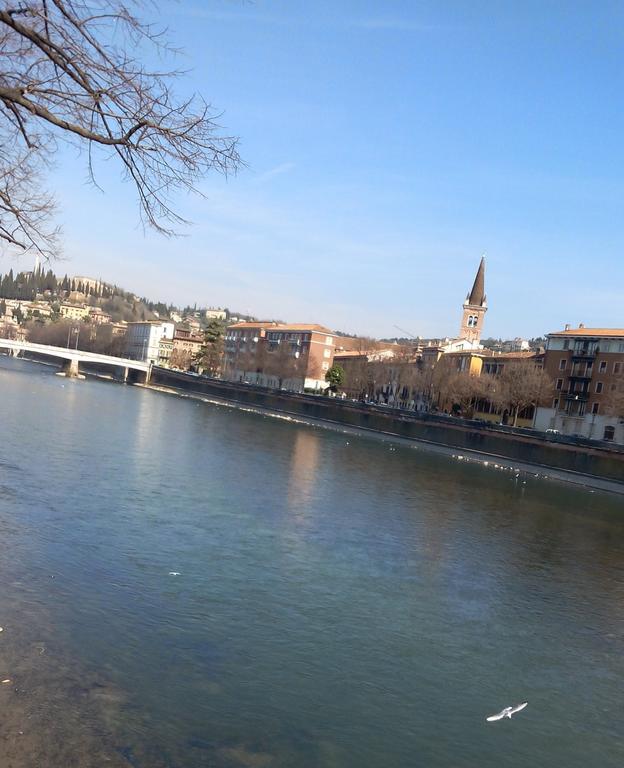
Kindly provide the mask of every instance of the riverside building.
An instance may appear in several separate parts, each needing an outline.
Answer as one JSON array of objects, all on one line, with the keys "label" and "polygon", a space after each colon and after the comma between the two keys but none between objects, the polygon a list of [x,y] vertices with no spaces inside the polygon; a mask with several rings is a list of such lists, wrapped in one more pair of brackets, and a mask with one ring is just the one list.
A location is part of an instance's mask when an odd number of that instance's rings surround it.
[{"label": "riverside building", "polygon": [[174,324],[170,322],[150,321],[132,322],[127,324],[126,341],[127,355],[129,359],[151,362],[156,363],[159,358],[159,344],[162,338],[173,339],[174,333]]},{"label": "riverside building", "polygon": [[244,322],[229,326],[226,330],[223,379],[297,391],[308,389],[318,390],[327,388],[325,375],[333,363],[335,347],[335,336],[329,329],[317,324],[285,324],[270,322]]},{"label": "riverside building", "polygon": [[546,394],[537,410],[534,427],[541,430],[554,429],[566,434],[624,443],[624,329],[585,328],[581,323],[578,328],[573,329],[568,326],[562,331],[548,334],[544,363],[544,368],[553,382],[553,390]]}]

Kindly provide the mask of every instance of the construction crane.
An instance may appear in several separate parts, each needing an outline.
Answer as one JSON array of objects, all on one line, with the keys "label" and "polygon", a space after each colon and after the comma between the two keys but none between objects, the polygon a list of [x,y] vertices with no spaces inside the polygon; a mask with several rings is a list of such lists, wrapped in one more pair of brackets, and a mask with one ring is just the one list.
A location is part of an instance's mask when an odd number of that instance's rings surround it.
[{"label": "construction crane", "polygon": [[393,325],[393,327],[406,334],[410,337],[415,340],[419,340],[419,337],[418,337],[406,330],[402,328],[397,325]]}]

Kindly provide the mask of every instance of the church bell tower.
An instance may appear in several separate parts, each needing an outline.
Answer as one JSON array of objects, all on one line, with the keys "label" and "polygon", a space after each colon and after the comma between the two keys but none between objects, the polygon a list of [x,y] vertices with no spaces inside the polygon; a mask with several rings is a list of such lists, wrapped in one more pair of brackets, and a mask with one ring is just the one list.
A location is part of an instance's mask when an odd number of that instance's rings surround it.
[{"label": "church bell tower", "polygon": [[485,257],[482,257],[472,288],[463,305],[463,311],[459,337],[478,344],[480,342],[485,314],[487,310],[487,305],[485,291]]}]

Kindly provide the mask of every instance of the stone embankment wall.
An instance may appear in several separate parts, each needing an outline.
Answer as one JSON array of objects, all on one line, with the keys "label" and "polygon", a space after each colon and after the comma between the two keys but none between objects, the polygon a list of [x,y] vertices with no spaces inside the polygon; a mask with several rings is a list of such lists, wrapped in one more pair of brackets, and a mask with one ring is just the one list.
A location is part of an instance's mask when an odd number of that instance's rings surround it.
[{"label": "stone embankment wall", "polygon": [[540,433],[430,414],[419,414],[372,406],[321,396],[296,394],[184,374],[161,368],[153,368],[151,384],[204,395],[301,417],[322,420],[414,440],[423,441],[460,450],[474,451],[511,460],[606,479],[624,485],[624,447],[554,436],[547,437]]}]

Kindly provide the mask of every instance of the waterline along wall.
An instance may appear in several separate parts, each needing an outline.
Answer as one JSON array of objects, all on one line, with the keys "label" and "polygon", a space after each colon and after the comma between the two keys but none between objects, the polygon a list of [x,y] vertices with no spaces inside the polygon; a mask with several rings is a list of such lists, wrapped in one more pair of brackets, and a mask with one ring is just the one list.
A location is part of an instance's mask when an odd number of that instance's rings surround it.
[{"label": "waterline along wall", "polygon": [[482,424],[427,414],[403,412],[320,396],[301,395],[195,376],[156,367],[152,369],[151,384],[208,396],[305,418],[317,419],[347,426],[440,445],[459,450],[474,451],[506,459],[607,480],[620,484],[624,492],[624,448],[593,443],[582,440],[573,441],[558,437],[550,439],[533,432],[487,424]]}]

